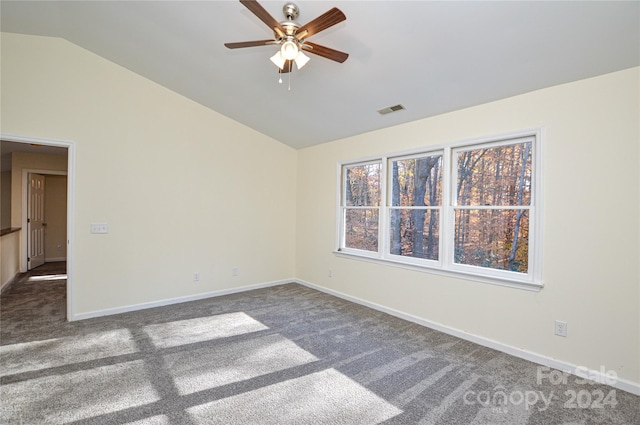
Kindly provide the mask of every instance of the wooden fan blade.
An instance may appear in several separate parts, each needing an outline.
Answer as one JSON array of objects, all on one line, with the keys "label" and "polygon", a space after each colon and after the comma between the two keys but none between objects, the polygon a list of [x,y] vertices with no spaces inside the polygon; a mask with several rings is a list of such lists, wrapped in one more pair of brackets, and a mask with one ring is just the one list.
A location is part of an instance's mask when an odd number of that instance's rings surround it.
[{"label": "wooden fan blade", "polygon": [[292,60],[286,60],[286,61],[282,69],[279,69],[279,74],[288,73],[293,69],[294,63],[294,61]]},{"label": "wooden fan blade", "polygon": [[277,28],[283,31],[282,27],[276,19],[271,16],[256,0],[240,0],[240,2],[271,29]]},{"label": "wooden fan blade", "polygon": [[335,7],[313,20],[299,28],[295,33],[300,33],[307,30],[307,33],[305,37],[309,37],[347,19],[343,12]]},{"label": "wooden fan blade", "polygon": [[326,58],[338,62],[342,63],[350,56],[346,53],[333,49],[313,43],[309,42],[305,42],[305,45],[309,46],[313,49],[309,50],[305,49],[308,53],[312,53]]},{"label": "wooden fan blade", "polygon": [[275,41],[271,39],[267,40],[262,40],[252,41],[240,42],[226,43],[224,44],[227,48],[232,49],[251,47],[268,45],[271,44],[275,44]]}]

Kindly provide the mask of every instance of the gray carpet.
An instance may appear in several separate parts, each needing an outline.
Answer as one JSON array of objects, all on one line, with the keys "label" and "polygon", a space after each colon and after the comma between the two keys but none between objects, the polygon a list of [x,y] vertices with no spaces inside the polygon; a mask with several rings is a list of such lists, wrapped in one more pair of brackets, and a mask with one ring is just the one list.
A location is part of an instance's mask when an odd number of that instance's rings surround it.
[{"label": "gray carpet", "polygon": [[532,363],[294,284],[284,285],[216,298],[71,323],[65,322],[65,275],[49,280],[34,275],[55,275],[63,264],[48,264],[15,282],[1,297],[0,390],[0,424],[10,424],[362,424],[640,424],[640,397],[605,386],[580,383],[575,376],[566,376],[566,383],[557,383],[561,375]]}]

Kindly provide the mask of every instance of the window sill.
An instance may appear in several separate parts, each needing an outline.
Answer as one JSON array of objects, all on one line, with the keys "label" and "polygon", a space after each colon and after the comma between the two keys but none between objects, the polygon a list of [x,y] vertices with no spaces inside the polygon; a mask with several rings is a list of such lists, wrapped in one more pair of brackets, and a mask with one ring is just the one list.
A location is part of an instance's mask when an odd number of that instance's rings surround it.
[{"label": "window sill", "polygon": [[340,251],[332,251],[337,257],[347,258],[367,262],[387,265],[404,269],[467,280],[477,282],[500,286],[509,287],[524,290],[538,292],[543,288],[542,282],[529,282],[476,274],[467,273],[454,270],[448,270],[422,265],[418,265],[370,256],[360,255],[355,253]]}]

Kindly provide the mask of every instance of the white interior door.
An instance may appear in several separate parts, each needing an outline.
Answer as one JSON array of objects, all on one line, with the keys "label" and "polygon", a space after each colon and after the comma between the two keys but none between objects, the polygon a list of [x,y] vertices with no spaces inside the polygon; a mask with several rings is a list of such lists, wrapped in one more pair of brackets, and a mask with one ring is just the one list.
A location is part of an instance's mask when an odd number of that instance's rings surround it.
[{"label": "white interior door", "polygon": [[28,193],[28,215],[27,219],[28,231],[28,257],[27,268],[30,270],[43,264],[45,260],[44,247],[44,229],[46,225],[44,218],[44,204],[45,182],[45,177],[39,174],[29,173],[28,176],[29,180]]}]

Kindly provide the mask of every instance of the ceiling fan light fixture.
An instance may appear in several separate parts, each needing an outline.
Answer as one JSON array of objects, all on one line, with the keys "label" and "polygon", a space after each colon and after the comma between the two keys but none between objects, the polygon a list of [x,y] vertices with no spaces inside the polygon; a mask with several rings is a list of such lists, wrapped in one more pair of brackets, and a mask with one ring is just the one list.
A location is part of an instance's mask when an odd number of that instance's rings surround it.
[{"label": "ceiling fan light fixture", "polygon": [[307,42],[306,39],[337,24],[346,20],[344,13],[335,7],[331,9],[302,26],[294,20],[299,16],[299,8],[293,3],[286,3],[283,9],[286,20],[280,23],[260,5],[258,0],[239,0],[245,7],[272,30],[274,39],[229,43],[223,43],[228,49],[235,49],[258,46],[278,45],[279,49],[270,59],[280,70],[280,74],[292,72],[292,63],[295,62],[298,69],[303,68],[310,59],[301,51],[304,49],[316,55],[341,63],[350,56],[346,53],[313,43]]},{"label": "ceiling fan light fixture", "polygon": [[300,69],[311,59],[303,53],[302,50],[300,50],[294,60],[296,64],[298,69]]},{"label": "ceiling fan light fixture", "polygon": [[289,39],[283,43],[281,47],[280,52],[283,58],[287,60],[293,60],[298,56],[299,50],[297,43]]},{"label": "ceiling fan light fixture", "polygon": [[282,55],[280,51],[277,51],[270,59],[278,68],[283,69],[286,61]]}]

